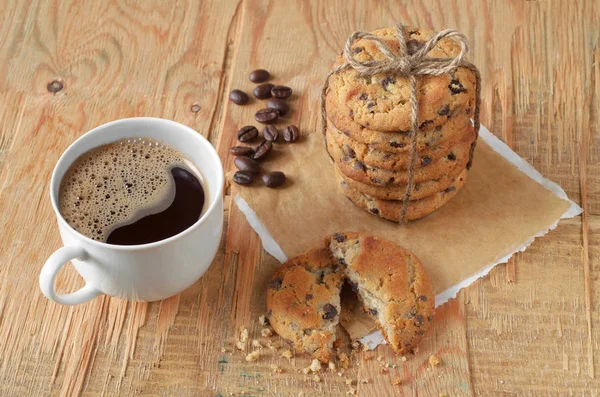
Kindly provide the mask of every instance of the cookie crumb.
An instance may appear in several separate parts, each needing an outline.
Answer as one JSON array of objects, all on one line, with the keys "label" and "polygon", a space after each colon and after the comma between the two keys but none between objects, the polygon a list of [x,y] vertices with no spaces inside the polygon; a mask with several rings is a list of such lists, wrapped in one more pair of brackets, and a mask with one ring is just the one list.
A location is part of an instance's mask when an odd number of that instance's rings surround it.
[{"label": "cookie crumb", "polygon": [[307,367],[302,369],[302,373],[306,375],[309,373],[310,373],[311,369],[310,371],[310,367]]},{"label": "cookie crumb", "polygon": [[319,360],[315,359],[313,359],[310,366],[310,370],[313,372],[317,372],[321,370],[322,366]]},{"label": "cookie crumb", "polygon": [[384,356],[378,356],[377,359],[377,361],[381,362],[384,358],[382,357]]},{"label": "cookie crumb", "polygon": [[267,344],[266,342],[268,348],[273,351],[277,351],[277,347],[273,344],[271,340],[267,340]]},{"label": "cookie crumb", "polygon": [[260,355],[260,352],[258,351],[253,351],[253,352],[246,355],[245,360],[249,362],[252,362],[257,361]]},{"label": "cookie crumb", "polygon": [[418,347],[414,347],[416,348],[413,348],[412,352],[414,353],[412,354],[417,354],[419,352],[419,348]]},{"label": "cookie crumb", "polygon": [[371,355],[365,355],[364,359],[365,361],[369,361],[373,359],[375,357]]},{"label": "cookie crumb", "polygon": [[289,350],[284,350],[280,355],[281,357],[290,359],[294,356],[293,355],[292,351],[288,349]]},{"label": "cookie crumb", "polygon": [[273,333],[272,329],[267,327],[268,328],[265,328],[261,329],[261,335],[264,337],[269,337],[273,335]]},{"label": "cookie crumb", "polygon": [[352,386],[346,393],[346,395],[355,395],[356,393],[356,388],[355,390]]},{"label": "cookie crumb", "polygon": [[255,339],[253,340],[252,341],[252,346],[255,348],[262,349],[263,347],[259,341]]},{"label": "cookie crumb", "polygon": [[237,340],[235,344],[238,350],[244,351],[246,347],[246,343],[248,339],[248,329],[245,327],[240,327],[240,333]]},{"label": "cookie crumb", "polygon": [[336,371],[336,366],[334,362],[332,361],[331,360],[328,364],[328,366],[329,370],[334,371]]},{"label": "cookie crumb", "polygon": [[315,375],[317,374],[313,375],[313,380],[316,382],[321,382],[321,378],[317,375]]},{"label": "cookie crumb", "polygon": [[338,357],[339,363],[341,368],[346,369],[349,367],[349,359],[346,353],[342,352],[343,353],[340,353]]},{"label": "cookie crumb", "polygon": [[431,368],[434,368],[438,366],[441,362],[441,361],[437,356],[433,355],[432,354],[429,358],[429,364]]},{"label": "cookie crumb", "polygon": [[357,350],[360,348],[360,342],[356,340],[351,343],[351,345],[352,349]]},{"label": "cookie crumb", "polygon": [[402,381],[402,379],[398,377],[395,377],[392,383],[393,385],[398,386],[396,385],[401,385]]},{"label": "cookie crumb", "polygon": [[368,384],[369,383],[369,379],[361,379],[360,382],[364,384]]},{"label": "cookie crumb", "polygon": [[354,383],[354,381],[352,379],[348,378],[345,379],[345,384],[349,386],[353,385]]},{"label": "cookie crumb", "polygon": [[267,320],[265,315],[260,315],[259,318],[259,323],[263,326],[269,325],[268,324],[268,320]]},{"label": "cookie crumb", "polygon": [[222,353],[225,353],[227,351],[225,347],[222,347],[221,350]]},{"label": "cookie crumb", "polygon": [[380,373],[382,374],[386,374],[390,371],[387,368],[383,367],[381,368],[380,369]]},{"label": "cookie crumb", "polygon": [[342,372],[338,372],[337,374],[339,378],[340,377],[342,376]]},{"label": "cookie crumb", "polygon": [[401,359],[402,362],[406,362],[407,360],[408,359],[404,356],[402,356]]},{"label": "cookie crumb", "polygon": [[271,370],[275,373],[282,373],[283,371],[283,369],[282,369],[276,365],[275,364],[271,364],[270,366]]}]

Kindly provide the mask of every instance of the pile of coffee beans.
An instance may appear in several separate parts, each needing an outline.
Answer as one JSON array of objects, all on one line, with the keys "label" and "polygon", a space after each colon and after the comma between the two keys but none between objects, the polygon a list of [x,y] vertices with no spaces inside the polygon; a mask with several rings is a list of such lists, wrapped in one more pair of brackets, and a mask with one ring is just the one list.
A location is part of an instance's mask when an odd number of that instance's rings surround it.
[{"label": "pile of coffee beans", "polygon": [[[274,143],[278,142],[280,134],[284,142],[291,143],[299,139],[299,130],[297,126],[293,125],[286,126],[281,133],[273,124],[282,116],[288,114],[289,106],[285,100],[291,96],[293,92],[291,88],[283,85],[276,85],[266,82],[271,77],[269,72],[263,69],[258,69],[251,72],[249,76],[250,81],[258,84],[253,91],[253,95],[258,99],[262,100],[267,99],[266,107],[255,112],[255,121],[265,125],[261,132],[263,139],[257,147],[244,146],[234,146],[230,148],[229,152],[236,157],[234,163],[238,170],[233,177],[234,182],[241,185],[249,185],[253,183],[256,175],[262,171],[259,162],[271,152]],[[262,183],[269,188],[279,187],[285,183],[286,177],[281,170],[262,174]],[[237,136],[238,140],[243,143],[249,143],[259,136],[259,130],[254,125],[248,125],[239,129]],[[238,105],[246,105],[249,101],[249,97],[243,90],[235,89],[229,93],[229,100]]]}]

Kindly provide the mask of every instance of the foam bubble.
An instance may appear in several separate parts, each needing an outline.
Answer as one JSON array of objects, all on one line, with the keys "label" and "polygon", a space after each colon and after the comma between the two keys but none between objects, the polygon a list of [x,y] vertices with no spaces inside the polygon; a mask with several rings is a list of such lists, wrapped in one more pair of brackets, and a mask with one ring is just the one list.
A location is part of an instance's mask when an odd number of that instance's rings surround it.
[{"label": "foam bubble", "polygon": [[63,217],[74,229],[90,238],[100,241],[106,241],[110,233],[116,228],[136,221],[144,216],[162,211],[170,205],[175,196],[175,185],[170,170],[175,167],[182,167],[193,173],[201,180],[200,176],[189,160],[178,151],[162,142],[147,138],[137,138],[118,141],[92,149],[78,158],[70,167],[61,182],[59,197],[59,210]]}]

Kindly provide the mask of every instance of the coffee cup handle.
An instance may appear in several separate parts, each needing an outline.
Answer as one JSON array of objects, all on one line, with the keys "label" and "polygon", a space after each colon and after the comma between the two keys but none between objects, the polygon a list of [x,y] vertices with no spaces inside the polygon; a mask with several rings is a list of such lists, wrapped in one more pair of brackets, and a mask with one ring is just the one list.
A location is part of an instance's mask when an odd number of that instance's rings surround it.
[{"label": "coffee cup handle", "polygon": [[86,302],[103,293],[86,283],[84,287],[73,293],[62,295],[56,293],[54,286],[56,276],[63,265],[76,258],[84,259],[89,255],[83,248],[75,246],[62,247],[54,252],[48,259],[42,269],[39,278],[39,283],[43,294],[49,299],[57,303],[65,305],[74,305]]}]

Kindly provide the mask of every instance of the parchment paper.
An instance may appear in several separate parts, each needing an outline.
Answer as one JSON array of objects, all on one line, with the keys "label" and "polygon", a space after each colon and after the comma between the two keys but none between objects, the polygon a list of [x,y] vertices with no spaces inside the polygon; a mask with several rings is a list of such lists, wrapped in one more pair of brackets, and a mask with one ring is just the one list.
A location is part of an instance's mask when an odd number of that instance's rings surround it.
[{"label": "parchment paper", "polygon": [[[465,186],[451,202],[429,216],[402,226],[376,217],[355,206],[339,191],[335,183],[331,161],[325,150],[322,136],[314,131],[293,144],[279,144],[264,165],[265,170],[283,170],[289,179],[283,188],[269,189],[259,185],[236,188],[235,202],[261,237],[265,250],[282,262],[304,251],[319,242],[323,236],[340,231],[361,231],[387,238],[412,251],[419,257],[432,280],[437,306],[456,296],[458,291],[489,272],[496,264],[505,262],[516,252],[525,250],[535,237],[542,236],[557,225],[559,219],[572,217],[581,213],[581,208],[568,199],[563,189],[545,178],[482,126],[473,166]],[[379,332],[365,336],[372,328],[357,314],[345,313],[340,321],[353,338],[364,337],[362,341],[372,346],[382,342]]]}]

